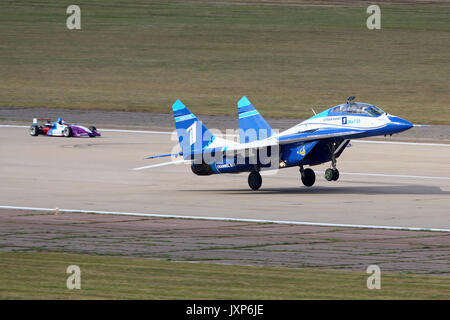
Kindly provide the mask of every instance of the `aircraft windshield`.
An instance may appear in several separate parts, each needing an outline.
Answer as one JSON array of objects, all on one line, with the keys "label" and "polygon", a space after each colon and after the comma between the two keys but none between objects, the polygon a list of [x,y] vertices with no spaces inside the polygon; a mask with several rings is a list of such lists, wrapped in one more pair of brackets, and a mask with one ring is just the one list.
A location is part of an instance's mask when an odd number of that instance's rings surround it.
[{"label": "aircraft windshield", "polygon": [[343,113],[362,114],[372,116],[379,116],[385,113],[384,111],[379,108],[375,106],[364,103],[360,103],[356,102],[357,103],[352,103],[344,104],[337,106],[331,109],[332,114],[333,113]]}]

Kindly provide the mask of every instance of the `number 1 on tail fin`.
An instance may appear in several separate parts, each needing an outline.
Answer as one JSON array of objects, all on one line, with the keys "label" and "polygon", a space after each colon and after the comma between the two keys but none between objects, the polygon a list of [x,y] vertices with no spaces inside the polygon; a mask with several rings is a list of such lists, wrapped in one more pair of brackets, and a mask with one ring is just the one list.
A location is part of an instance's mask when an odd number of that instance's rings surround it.
[{"label": "number 1 on tail fin", "polygon": [[187,128],[187,132],[189,133],[189,137],[190,145],[192,146],[196,141],[196,130],[197,124],[195,121],[191,126]]},{"label": "number 1 on tail fin", "polygon": [[215,137],[197,118],[180,100],[177,100],[172,107],[174,119],[180,145],[181,146],[184,159],[192,159],[194,154],[201,154],[203,149],[209,145],[215,138]]}]

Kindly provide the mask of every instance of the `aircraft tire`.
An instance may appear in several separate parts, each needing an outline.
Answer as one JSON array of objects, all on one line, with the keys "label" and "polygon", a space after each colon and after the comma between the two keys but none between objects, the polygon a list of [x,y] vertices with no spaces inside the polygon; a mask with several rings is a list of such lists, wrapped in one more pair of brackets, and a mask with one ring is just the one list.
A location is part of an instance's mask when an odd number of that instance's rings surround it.
[{"label": "aircraft tire", "polygon": [[304,170],[301,176],[302,183],[307,187],[311,187],[315,182],[316,176],[315,178],[315,174],[313,170],[309,168],[308,168]]},{"label": "aircraft tire", "polygon": [[325,177],[327,181],[332,181],[334,176],[335,175],[333,169],[331,168],[327,168],[329,169],[326,169],[325,173]]},{"label": "aircraft tire", "polygon": [[255,171],[253,171],[249,174],[248,179],[248,183],[251,189],[253,190],[257,190],[261,187],[262,183],[262,178],[259,172]]},{"label": "aircraft tire", "polygon": [[338,169],[332,169],[333,171],[333,176],[332,180],[335,181],[337,181],[339,178],[339,174],[340,176]]}]

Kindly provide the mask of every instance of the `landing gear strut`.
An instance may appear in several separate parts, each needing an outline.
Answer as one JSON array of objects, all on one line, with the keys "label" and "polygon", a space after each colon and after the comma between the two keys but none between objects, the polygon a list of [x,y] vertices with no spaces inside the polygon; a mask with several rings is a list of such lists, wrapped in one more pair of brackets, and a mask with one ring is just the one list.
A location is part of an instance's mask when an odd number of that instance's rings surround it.
[{"label": "landing gear strut", "polygon": [[300,166],[301,179],[303,184],[307,187],[311,187],[315,182],[315,174],[313,170],[309,168],[305,169],[303,169],[303,166]]},{"label": "landing gear strut", "polygon": [[330,168],[326,169],[325,173],[325,177],[327,181],[337,181],[339,178],[339,172],[337,168],[336,167],[336,158],[335,154],[336,148],[336,142],[331,142],[329,145],[330,152],[331,156],[331,160],[332,168]]},{"label": "landing gear strut", "polygon": [[257,190],[261,187],[262,183],[262,178],[259,172],[257,171],[253,171],[249,174],[248,179],[248,183],[251,189],[253,190]]}]

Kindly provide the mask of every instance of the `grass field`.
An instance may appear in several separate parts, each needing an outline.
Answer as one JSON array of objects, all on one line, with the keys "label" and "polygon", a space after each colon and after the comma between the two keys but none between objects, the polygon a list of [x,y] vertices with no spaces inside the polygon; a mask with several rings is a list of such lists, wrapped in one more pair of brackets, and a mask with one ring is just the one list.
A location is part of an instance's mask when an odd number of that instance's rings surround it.
[{"label": "grass field", "polygon": [[39,106],[90,109],[141,110],[167,112],[175,99],[180,98],[195,112],[213,114],[235,114],[237,99],[246,94],[266,117],[310,117],[312,107],[317,110],[344,102],[347,96],[356,94],[357,100],[374,103],[389,112],[419,123],[450,124],[450,5],[444,3],[423,5],[381,3],[382,30],[367,30],[366,25],[366,4],[359,2],[319,2],[325,5],[311,5],[302,1],[274,2],[264,5],[257,1],[242,3],[238,1],[170,1],[80,0],[82,30],[69,31],[66,27],[66,9],[73,1],[27,1],[1,0],[0,8],[0,106],[34,107]]},{"label": "grass field", "polygon": [[[450,292],[450,281],[449,277],[381,274],[381,290],[369,290],[366,286],[367,274],[346,271],[342,271],[265,267],[230,266],[226,265],[146,260],[142,259],[54,253],[11,253],[0,252],[0,299],[226,299],[448,299]],[[81,270],[81,290],[67,290],[66,285],[67,277],[66,270],[69,265],[78,265]]]}]

